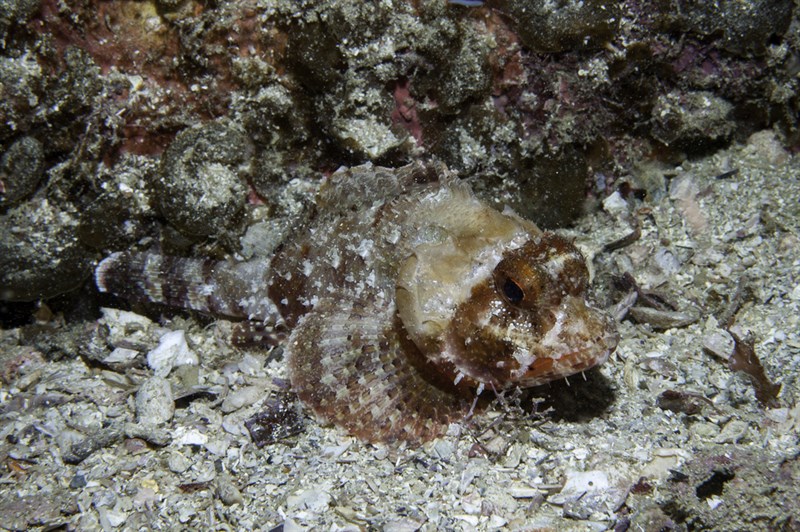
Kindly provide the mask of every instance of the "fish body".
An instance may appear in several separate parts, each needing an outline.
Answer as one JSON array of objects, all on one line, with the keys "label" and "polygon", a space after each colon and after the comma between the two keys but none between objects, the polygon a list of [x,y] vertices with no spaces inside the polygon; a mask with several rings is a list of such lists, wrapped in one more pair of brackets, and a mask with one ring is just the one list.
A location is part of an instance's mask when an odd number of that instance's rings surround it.
[{"label": "fish body", "polygon": [[321,418],[366,441],[424,441],[440,435],[450,422],[465,418],[481,391],[534,386],[571,375],[604,362],[619,341],[614,321],[586,302],[588,271],[583,256],[573,244],[510,212],[499,212],[475,197],[468,185],[451,174],[443,165],[415,163],[398,169],[363,166],[337,171],[320,188],[313,216],[285,240],[271,259],[237,263],[171,258],[152,254],[114,253],[98,265],[95,279],[100,290],[135,299],[144,299],[260,323],[284,323],[291,332],[285,345],[292,387],[303,403]]}]

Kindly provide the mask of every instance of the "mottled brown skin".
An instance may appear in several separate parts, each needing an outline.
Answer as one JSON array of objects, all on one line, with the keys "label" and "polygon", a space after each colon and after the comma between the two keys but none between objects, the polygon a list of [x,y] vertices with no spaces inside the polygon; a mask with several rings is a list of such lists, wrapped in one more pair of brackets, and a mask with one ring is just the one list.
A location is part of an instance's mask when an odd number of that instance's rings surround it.
[{"label": "mottled brown skin", "polygon": [[[496,267],[493,274],[494,288],[513,307],[536,313],[559,303],[564,296],[584,297],[589,281],[589,274],[582,254],[568,241],[552,233],[545,233],[540,240],[528,242],[520,248],[506,255]],[[562,263],[555,276],[549,274],[541,267],[555,259]]]},{"label": "mottled brown skin", "polygon": [[[368,441],[423,441],[441,434],[448,423],[465,418],[480,391],[541,384],[579,372],[604,361],[617,343],[614,321],[584,302],[589,276],[584,257],[570,242],[554,234],[544,232],[512,214],[498,212],[475,199],[467,187],[442,170],[431,183],[430,167],[410,166],[390,174],[357,168],[338,176],[338,184],[329,191],[335,195],[349,189],[352,178],[371,200],[355,208],[340,196],[325,203],[343,203],[334,213],[326,212],[273,260],[272,298],[284,297],[282,313],[291,315],[300,307],[307,310],[299,320],[287,347],[292,383],[302,401],[319,416]],[[296,301],[312,294],[318,299],[314,305],[297,305]],[[366,243],[373,252],[367,257],[355,250]],[[369,179],[377,184],[370,192]]]},{"label": "mottled brown skin", "polygon": [[285,348],[292,386],[303,403],[320,418],[363,440],[422,442],[443,434],[450,422],[463,420],[473,409],[482,391],[532,386],[568,376],[604,362],[619,341],[613,320],[585,302],[588,274],[584,258],[572,243],[508,212],[500,213],[475,198],[468,186],[440,165],[413,164],[396,170],[366,166],[337,171],[321,189],[316,213],[280,246],[269,264],[255,261],[249,263],[207,262],[142,254],[114,254],[99,264],[96,274],[99,289],[259,322],[252,330],[265,331],[269,323],[282,322],[291,330]]},{"label": "mottled brown skin", "polygon": [[[446,336],[446,344],[458,346],[459,368],[445,362],[440,369],[456,379],[460,370],[463,374],[462,380],[475,389],[481,385],[500,391],[514,385],[532,386],[582,371],[596,364],[597,360],[587,356],[588,349],[576,349],[558,358],[553,358],[547,353],[538,351],[538,344],[556,323],[556,315],[560,308],[568,307],[573,320],[582,324],[585,329],[583,344],[595,344],[600,349],[616,345],[615,327],[609,318],[586,305],[583,299],[588,285],[588,272],[582,255],[571,243],[553,233],[545,233],[540,238],[530,241],[520,248],[506,253],[494,269],[491,277],[473,289],[470,298],[457,308]],[[485,316],[489,317],[490,329],[501,331],[517,330],[529,339],[532,352],[537,354],[535,362],[525,371],[512,354],[518,347],[502,336],[476,331],[475,324],[482,322]],[[547,265],[556,266],[548,271]]]},{"label": "mottled brown skin", "polygon": [[288,348],[291,353],[289,359],[292,384],[300,399],[321,418],[345,429],[347,433],[366,441],[376,442],[407,441],[416,442],[429,440],[442,434],[448,423],[459,420],[468,412],[473,396],[464,387],[458,388],[440,378],[414,344],[404,338],[402,326],[396,319],[381,327],[380,318],[389,318],[390,312],[375,314],[378,309],[370,308],[367,312],[354,308],[344,317],[340,304],[326,317],[329,301],[323,304],[322,313],[310,313],[303,319],[301,327],[292,335]]}]

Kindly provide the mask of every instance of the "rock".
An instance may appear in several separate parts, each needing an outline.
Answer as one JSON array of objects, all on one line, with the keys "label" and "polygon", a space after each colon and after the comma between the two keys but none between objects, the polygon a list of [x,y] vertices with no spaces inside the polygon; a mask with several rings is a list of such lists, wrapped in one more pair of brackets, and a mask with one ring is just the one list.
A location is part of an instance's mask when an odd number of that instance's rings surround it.
[{"label": "rock", "polygon": [[224,505],[229,506],[236,504],[243,504],[244,499],[239,489],[237,488],[228,474],[223,473],[217,476],[216,481],[216,495]]},{"label": "rock", "polygon": [[167,461],[167,464],[170,470],[175,473],[184,473],[190,468],[192,464],[190,460],[181,453],[175,452],[170,455]]},{"label": "rock", "polygon": [[77,210],[69,204],[56,205],[45,199],[35,199],[13,208],[0,218],[0,300],[13,301],[28,301],[51,298],[69,291],[80,285],[90,272],[90,261],[87,252],[78,242],[75,234],[78,223]]},{"label": "rock", "polygon": [[662,12],[666,29],[678,32],[689,32],[718,41],[721,47],[733,53],[744,56],[764,54],[771,40],[786,33],[792,19],[793,2],[789,0],[750,0],[746,2],[735,0],[720,0],[713,2],[697,2],[690,0],[661,0],[665,8]]},{"label": "rock", "polygon": [[41,0],[6,0],[0,4],[0,37],[5,43],[6,37],[6,32],[12,27],[25,24],[38,12],[41,6]]},{"label": "rock", "polygon": [[31,195],[35,191],[44,172],[44,153],[41,143],[33,137],[22,137],[9,146],[0,160],[0,208],[15,205],[21,200]]},{"label": "rock", "polygon": [[157,425],[171,420],[175,411],[175,405],[170,384],[164,377],[155,376],[142,383],[136,396],[136,407],[137,417],[140,423]]},{"label": "rock", "polygon": [[160,175],[153,183],[154,198],[162,215],[178,230],[188,236],[207,236],[217,234],[232,224],[244,205],[247,197],[246,177],[250,172],[253,153],[253,146],[241,127],[228,121],[215,121],[200,126],[187,129],[178,134],[162,156]]},{"label": "rock", "polygon": [[200,362],[196,354],[190,350],[186,341],[185,334],[182,330],[167,332],[161,337],[159,345],[147,354],[147,362],[149,367],[155,371],[156,375],[163,376],[168,375],[173,368],[177,366],[188,365],[196,365]]},{"label": "rock", "polygon": [[730,119],[734,108],[730,102],[708,91],[681,92],[674,91],[657,97],[652,113],[652,134],[657,140],[674,149],[695,153],[725,144],[734,132],[736,123]]},{"label": "rock", "polygon": [[[26,53],[17,55],[3,55],[0,59],[0,84],[3,88],[3,96],[0,100],[0,139],[5,140],[14,136],[27,129],[36,120],[33,115],[36,108],[44,97],[44,88],[48,81],[43,68],[37,63],[36,53]],[[0,31],[5,24],[2,11],[0,11]],[[11,2],[1,2],[0,10],[6,9]]]},{"label": "rock", "polygon": [[562,51],[597,48],[612,39],[618,30],[620,19],[620,3],[597,0],[551,2],[544,0],[504,0],[499,3],[509,14],[523,43],[534,51],[541,52],[558,52]]},{"label": "rock", "polygon": [[264,395],[265,391],[264,386],[249,386],[237,390],[228,394],[223,401],[221,407],[222,412],[227,414],[243,407],[248,406],[254,403]]}]

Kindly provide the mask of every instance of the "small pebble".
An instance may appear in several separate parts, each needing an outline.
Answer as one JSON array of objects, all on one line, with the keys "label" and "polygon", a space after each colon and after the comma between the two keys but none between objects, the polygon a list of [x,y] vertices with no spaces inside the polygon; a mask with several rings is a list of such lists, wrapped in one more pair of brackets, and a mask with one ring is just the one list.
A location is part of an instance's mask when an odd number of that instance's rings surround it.
[{"label": "small pebble", "polygon": [[723,360],[727,361],[732,351],[733,343],[729,335],[721,332],[715,331],[703,337],[703,347],[706,351]]},{"label": "small pebble", "polygon": [[248,406],[254,403],[259,399],[264,396],[265,391],[263,386],[249,386],[237,390],[228,394],[222,402],[221,409],[223,413],[230,413],[239,409],[245,406]]},{"label": "small pebble", "polygon": [[287,508],[291,510],[301,510],[305,509],[313,513],[321,513],[327,510],[331,501],[331,495],[324,489],[324,486],[320,486],[320,489],[309,489],[296,492],[288,496],[286,500]]},{"label": "small pebble", "polygon": [[238,364],[238,369],[246,375],[253,376],[265,373],[264,372],[264,359],[249,354],[245,354],[241,361]]},{"label": "small pebble", "polygon": [[302,416],[298,412],[297,406],[287,394],[282,394],[277,398],[266,402],[261,412],[247,419],[244,423],[253,441],[258,447],[278,441],[301,432],[303,428]]},{"label": "small pebble", "polygon": [[500,529],[504,527],[509,522],[498,514],[491,515],[487,524],[487,528],[492,529]]},{"label": "small pebble", "polygon": [[191,461],[182,454],[178,453],[174,453],[169,456],[167,463],[170,470],[175,473],[183,473],[188,470],[191,466]]},{"label": "small pebble", "polygon": [[177,366],[188,365],[197,365],[199,362],[197,355],[190,350],[187,344],[184,331],[179,330],[166,333],[161,337],[159,345],[147,354],[147,362],[149,367],[155,371],[156,375],[163,376],[168,375],[173,368]]},{"label": "small pebble", "polygon": [[733,419],[725,425],[713,441],[721,444],[725,443],[732,444],[738,443],[741,439],[745,437],[749,429],[749,426],[747,422],[741,420]]},{"label": "small pebble", "polygon": [[220,474],[216,480],[216,495],[226,506],[230,506],[234,504],[243,504],[244,500],[240,490],[235,485],[229,475],[225,474]]},{"label": "small pebble", "polygon": [[[122,525],[127,521],[127,513],[121,511],[113,510],[109,510],[105,512],[105,516],[109,525],[114,528],[120,527]],[[101,514],[101,520],[102,518],[102,512]]]},{"label": "small pebble", "polygon": [[204,445],[207,451],[214,455],[219,456],[224,456],[226,452],[229,448],[231,443],[229,439],[225,438],[210,438]]},{"label": "small pebble", "polygon": [[790,298],[794,301],[796,301],[800,300],[800,284],[798,284],[792,291],[790,294]]},{"label": "small pebble", "polygon": [[421,528],[422,523],[419,522],[408,517],[402,517],[389,520],[383,526],[384,532],[415,532]]},{"label": "small pebble", "polygon": [[78,473],[73,476],[70,482],[69,486],[74,489],[86,487],[87,483],[86,477],[82,474]]},{"label": "small pebble", "polygon": [[139,438],[129,438],[124,441],[124,447],[126,451],[133,455],[141,454],[148,451],[147,441]]},{"label": "small pebble", "polygon": [[559,493],[548,498],[548,502],[556,505],[565,503],[569,500],[578,497],[582,497],[585,493],[607,490],[610,486],[608,475],[603,471],[583,471],[566,471],[566,481],[563,487]]},{"label": "small pebble", "polygon": [[628,210],[628,205],[627,201],[623,198],[619,191],[615,191],[603,201],[603,206],[604,210],[610,213],[622,212]]},{"label": "small pebble", "polygon": [[446,440],[441,439],[436,441],[434,445],[434,454],[439,458],[444,461],[448,461],[452,456],[454,450],[452,444]]},{"label": "small pebble", "polygon": [[693,312],[674,311],[662,310],[646,307],[634,306],[629,311],[630,316],[638,323],[647,323],[657,330],[664,330],[674,328],[681,328],[698,321],[699,315]]},{"label": "small pebble", "polygon": [[102,362],[106,364],[111,364],[120,363],[122,364],[131,362],[139,355],[138,351],[132,349],[117,347]]},{"label": "small pebble", "polygon": [[693,425],[693,431],[696,436],[702,439],[711,440],[715,438],[720,432],[719,426],[713,423],[707,422],[699,422],[694,424]]},{"label": "small pebble", "polygon": [[179,426],[174,430],[173,441],[174,444],[180,446],[185,445],[198,446],[202,446],[208,443],[208,436],[196,429],[188,428],[184,426]]},{"label": "small pebble", "polygon": [[123,423],[123,431],[126,437],[131,438],[139,438],[154,446],[162,447],[168,445],[172,440],[172,435],[173,431],[164,428],[160,428],[147,424]]},{"label": "small pebble", "polygon": [[174,414],[175,406],[170,383],[162,377],[155,376],[142,383],[136,396],[136,410],[138,419],[140,423],[149,424],[159,424],[170,421]]}]

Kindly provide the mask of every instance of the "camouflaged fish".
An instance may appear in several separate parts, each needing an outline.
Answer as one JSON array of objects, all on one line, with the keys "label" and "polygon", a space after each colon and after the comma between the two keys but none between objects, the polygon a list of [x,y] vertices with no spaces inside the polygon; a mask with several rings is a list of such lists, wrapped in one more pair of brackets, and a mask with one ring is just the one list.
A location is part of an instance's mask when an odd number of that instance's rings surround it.
[{"label": "camouflaged fish", "polygon": [[613,320],[586,302],[588,275],[585,259],[572,243],[509,212],[499,212],[475,197],[468,185],[455,177],[441,164],[414,164],[396,169],[363,166],[336,171],[320,188],[313,217],[284,241],[270,261],[220,262],[138,253],[114,253],[95,269],[98,289],[128,298],[158,302],[263,324],[285,324],[290,332],[285,348],[292,387],[303,403],[319,417],[366,441],[426,441],[443,433],[449,422],[464,420],[478,394],[538,385],[578,373],[605,361],[619,341]]}]

